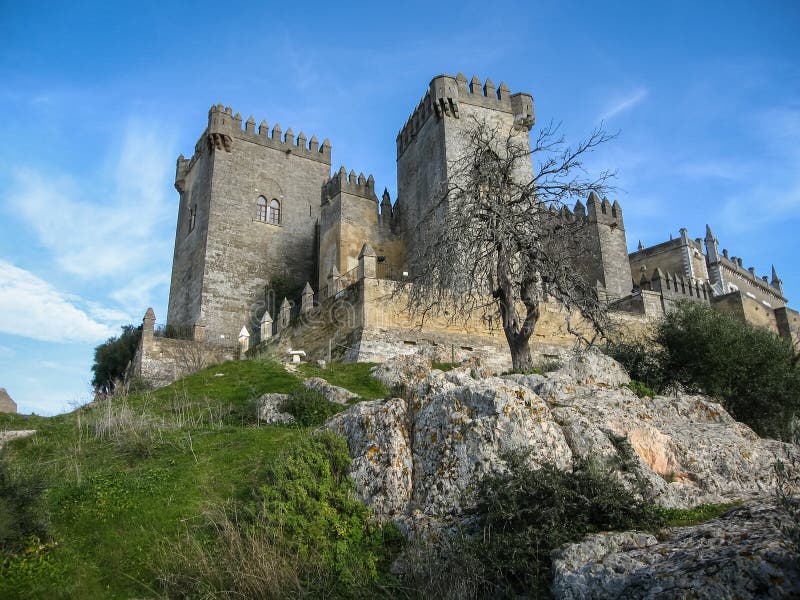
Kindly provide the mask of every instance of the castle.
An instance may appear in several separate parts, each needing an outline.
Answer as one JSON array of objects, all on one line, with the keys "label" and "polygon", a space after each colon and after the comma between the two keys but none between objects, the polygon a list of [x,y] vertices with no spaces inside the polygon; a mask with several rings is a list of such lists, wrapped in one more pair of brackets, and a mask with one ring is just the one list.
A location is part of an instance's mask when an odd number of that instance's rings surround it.
[{"label": "castle", "polygon": [[[426,241],[419,238],[421,216],[448,179],[448,169],[466,145],[466,129],[473,116],[511,132],[529,149],[529,132],[534,123],[533,96],[473,77],[470,82],[462,74],[433,77],[425,94],[397,136],[397,199],[393,203],[386,189],[378,198],[374,178],[342,167],[331,174],[332,143],[303,133],[247,118],[220,104],[210,108],[207,125],[188,160],[182,154],[177,161],[175,184],[179,200],[167,324],[188,333],[189,342],[224,347],[240,343],[245,348],[272,341],[277,334],[313,355],[331,351],[332,338],[346,360],[378,360],[397,352],[435,348],[454,359],[479,348],[508,355],[502,339],[479,323],[459,329],[441,321],[416,328],[395,300],[387,300],[386,282],[402,281],[412,267],[409,249]],[[743,267],[742,259],[727,255],[708,227],[705,239],[691,239],[683,228],[679,238],[628,254],[622,207],[593,195],[565,213],[566,218],[586,220],[588,253],[593,259],[586,272],[620,321],[634,325],[658,318],[680,299],[702,302],[773,330],[784,338],[796,340],[800,331],[800,315],[787,307],[781,281],[773,268],[771,280]],[[180,369],[168,344],[180,349],[180,340],[164,340],[157,349],[152,333],[155,317],[147,313],[138,369],[145,376],[148,353],[160,379],[169,381]],[[566,342],[554,316],[541,322],[534,343],[543,347]],[[346,327],[331,306],[321,311],[327,301],[342,303],[345,299],[350,313]],[[316,313],[315,328],[290,325],[295,315]],[[269,295],[277,289],[298,291],[296,303]],[[533,177],[530,161],[519,177]]]}]

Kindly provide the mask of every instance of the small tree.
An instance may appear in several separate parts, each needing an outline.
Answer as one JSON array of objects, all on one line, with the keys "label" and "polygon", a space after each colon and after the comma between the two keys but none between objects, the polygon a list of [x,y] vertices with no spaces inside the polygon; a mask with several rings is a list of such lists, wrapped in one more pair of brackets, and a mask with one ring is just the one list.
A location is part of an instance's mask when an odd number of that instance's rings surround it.
[{"label": "small tree", "polygon": [[[506,130],[475,118],[467,128],[463,154],[449,165],[448,185],[420,220],[426,243],[417,244],[410,260],[409,310],[423,319],[430,313],[449,313],[450,320],[481,313],[490,324],[500,321],[510,350],[514,370],[532,369],[529,341],[541,316],[541,305],[549,296],[565,309],[568,330],[590,344],[597,333],[603,331],[604,306],[587,274],[586,267],[599,257],[589,255],[585,241],[586,220],[575,218],[566,206],[593,193],[607,194],[612,173],[605,171],[593,179],[585,173],[583,161],[588,153],[612,138],[599,128],[574,148],[567,145],[555,125],[541,129],[531,150],[525,130]],[[577,313],[593,326],[594,333],[586,337],[570,323],[569,315]],[[531,163],[536,159],[536,173],[532,174]]]},{"label": "small tree", "polygon": [[114,392],[115,382],[124,378],[126,369],[135,355],[141,336],[141,326],[124,325],[120,335],[110,338],[95,348],[94,357],[94,362],[91,369],[93,374],[92,385],[96,391],[107,393]]}]

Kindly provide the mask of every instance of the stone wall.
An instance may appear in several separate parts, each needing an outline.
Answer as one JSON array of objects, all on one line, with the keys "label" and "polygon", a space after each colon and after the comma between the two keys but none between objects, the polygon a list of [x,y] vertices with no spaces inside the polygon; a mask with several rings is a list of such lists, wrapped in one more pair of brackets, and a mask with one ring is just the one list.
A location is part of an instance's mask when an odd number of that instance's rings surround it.
[{"label": "stone wall", "polygon": [[796,344],[800,337],[800,315],[797,311],[784,307],[772,308],[757,299],[751,297],[741,291],[734,291],[725,295],[717,297],[712,300],[712,305],[715,309],[725,313],[739,320],[750,324],[768,329],[781,337]]},{"label": "stone wall", "polygon": [[[438,362],[461,361],[478,355],[484,364],[499,373],[511,369],[511,359],[503,331],[496,323],[491,326],[477,311],[465,320],[440,313],[426,316],[425,320],[408,312],[403,283],[372,277],[363,277],[333,296],[324,299],[311,311],[294,320],[279,336],[260,346],[261,350],[273,351],[280,357],[285,357],[288,350],[304,350],[308,360],[326,359],[330,343],[332,359],[349,362],[382,362],[393,356],[421,353]],[[564,311],[552,303],[545,303],[531,343],[532,355],[536,363],[561,356],[575,345],[575,337],[567,330]],[[642,336],[651,321],[646,314],[618,312],[612,315],[613,321],[630,336]],[[576,314],[571,319],[577,329],[588,335],[589,329]]]},{"label": "stone wall", "polygon": [[11,397],[8,393],[5,388],[0,388],[0,413],[17,413],[17,404]]},{"label": "stone wall", "polygon": [[144,316],[142,327],[142,335],[135,355],[128,370],[128,376],[140,378],[155,388],[167,385],[178,379],[208,366],[235,359],[239,356],[239,349],[236,338],[206,338],[202,328],[195,328],[196,339],[175,339],[163,337],[155,333],[155,316],[151,307]]}]

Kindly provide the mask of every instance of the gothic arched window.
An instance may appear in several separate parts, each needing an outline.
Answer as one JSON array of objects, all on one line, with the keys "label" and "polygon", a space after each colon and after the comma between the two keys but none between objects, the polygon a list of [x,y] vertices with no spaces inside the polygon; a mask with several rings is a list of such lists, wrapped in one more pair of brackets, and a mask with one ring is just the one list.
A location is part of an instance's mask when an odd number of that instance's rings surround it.
[{"label": "gothic arched window", "polygon": [[281,220],[281,209],[280,202],[276,199],[273,198],[269,203],[268,222],[272,224],[280,224]]},{"label": "gothic arched window", "polygon": [[267,203],[265,197],[259,197],[257,201],[257,219],[263,222],[267,222]]}]

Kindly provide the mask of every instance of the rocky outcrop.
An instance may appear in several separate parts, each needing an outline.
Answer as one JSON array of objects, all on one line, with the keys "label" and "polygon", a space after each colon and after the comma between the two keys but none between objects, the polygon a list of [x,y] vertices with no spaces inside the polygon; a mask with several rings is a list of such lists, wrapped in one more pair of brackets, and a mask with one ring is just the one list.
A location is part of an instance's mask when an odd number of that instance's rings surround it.
[{"label": "rocky outcrop", "polygon": [[785,518],[784,513],[772,504],[751,503],[698,526],[674,528],[662,542],[649,534],[630,532],[592,535],[555,553],[553,557],[553,595],[566,600],[582,600],[616,598],[658,598],[735,599],[800,597],[800,565],[796,549],[789,546],[780,528]]},{"label": "rocky outcrop", "polygon": [[36,434],[36,430],[8,430],[4,431],[0,431],[0,449],[6,444],[14,440],[26,438]]},{"label": "rocky outcrop", "polygon": [[774,485],[773,462],[796,448],[758,437],[753,431],[731,418],[721,406],[702,396],[685,395],[639,398],[625,386],[630,378],[614,360],[595,352],[576,355],[555,372],[540,375],[481,378],[481,371],[473,367],[456,369],[447,373],[431,369],[424,357],[401,357],[376,368],[374,374],[387,385],[403,391],[404,398],[359,403],[334,417],[324,426],[345,436],[353,461],[351,471],[357,491],[378,518],[395,520],[411,532],[425,530],[458,518],[471,503],[476,482],[487,473],[504,469],[503,454],[510,450],[526,450],[533,466],[550,462],[568,470],[576,459],[596,459],[613,468],[623,482],[652,496],[662,506],[679,507],[749,498],[771,492]]},{"label": "rocky outcrop", "polygon": [[258,418],[260,422],[267,424],[288,424],[296,422],[294,416],[288,413],[283,411],[283,404],[288,398],[288,394],[274,393],[266,393],[261,396],[257,402],[258,410]]},{"label": "rocky outcrop", "polygon": [[344,388],[337,386],[331,384],[322,378],[313,377],[307,379],[303,382],[304,386],[318,392],[325,397],[328,401],[339,404],[345,405],[350,401],[356,399],[358,395]]}]

